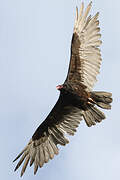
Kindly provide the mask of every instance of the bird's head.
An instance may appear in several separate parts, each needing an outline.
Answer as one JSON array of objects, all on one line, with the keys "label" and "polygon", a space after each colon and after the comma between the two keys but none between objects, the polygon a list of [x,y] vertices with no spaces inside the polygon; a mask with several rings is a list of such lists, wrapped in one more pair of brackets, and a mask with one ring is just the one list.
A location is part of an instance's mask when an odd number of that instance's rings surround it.
[{"label": "bird's head", "polygon": [[56,89],[59,90],[63,89],[63,85],[58,85],[57,84]]},{"label": "bird's head", "polygon": [[68,89],[70,88],[69,85],[66,83],[64,83],[64,84],[56,86],[57,90],[62,91],[70,90]]}]

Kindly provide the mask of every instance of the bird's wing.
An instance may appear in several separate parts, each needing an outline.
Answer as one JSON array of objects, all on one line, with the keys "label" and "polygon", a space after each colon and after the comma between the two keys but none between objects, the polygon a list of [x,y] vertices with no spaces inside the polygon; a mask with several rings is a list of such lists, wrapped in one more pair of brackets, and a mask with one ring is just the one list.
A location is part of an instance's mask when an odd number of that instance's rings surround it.
[{"label": "bird's wing", "polygon": [[101,44],[100,38],[101,36],[100,32],[98,16],[99,14],[98,12],[94,17],[88,16],[88,14],[91,8],[92,3],[90,2],[85,11],[86,12],[83,11],[84,7],[84,4],[82,3],[80,8],[80,12],[78,14],[78,8],[76,8],[76,16],[74,28],[74,31],[71,44],[71,55],[69,68],[67,77],[66,81],[78,81],[87,87],[87,90],[91,90],[93,87],[96,81],[96,77],[99,72],[101,61],[101,56],[99,47]]},{"label": "bird's wing", "polygon": [[61,94],[56,104],[46,119],[38,128],[33,135],[27,146],[24,149],[16,158],[14,161],[15,161],[20,158],[20,159],[15,169],[15,172],[23,162],[24,162],[21,172],[21,176],[23,175],[30,160],[30,167],[34,162],[34,173],[35,175],[39,167],[41,167],[51,159],[53,159],[54,155],[58,153],[58,149],[57,145],[59,144],[61,145],[65,145],[69,142],[67,138],[63,135],[66,133],[71,134],[69,135],[74,135],[75,131],[79,124],[82,119],[81,113],[80,109],[74,107],[66,104],[69,104],[65,102],[61,99]]}]

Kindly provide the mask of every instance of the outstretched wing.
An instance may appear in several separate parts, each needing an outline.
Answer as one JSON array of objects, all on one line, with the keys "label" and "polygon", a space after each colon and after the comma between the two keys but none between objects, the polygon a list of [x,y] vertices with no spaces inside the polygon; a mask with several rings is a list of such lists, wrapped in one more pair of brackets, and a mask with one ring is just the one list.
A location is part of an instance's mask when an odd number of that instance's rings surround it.
[{"label": "outstretched wing", "polygon": [[46,119],[38,128],[33,135],[32,138],[22,152],[18,155],[14,161],[15,161],[20,158],[20,159],[15,169],[15,171],[19,168],[22,163],[24,162],[21,172],[21,176],[23,175],[30,160],[30,167],[34,162],[34,173],[35,175],[39,167],[41,167],[51,159],[53,159],[54,155],[58,153],[58,149],[57,145],[59,144],[61,145],[65,145],[69,142],[64,135],[66,133],[73,136],[82,118],[80,109],[74,107],[68,104],[67,102],[63,101],[63,99],[60,94],[60,96],[56,104]]},{"label": "outstretched wing", "polygon": [[99,33],[100,29],[98,26],[99,26],[99,22],[98,17],[99,13],[97,13],[94,17],[88,16],[88,14],[91,8],[92,2],[87,6],[87,7],[84,13],[83,11],[84,7],[84,4],[82,3],[79,14],[78,13],[78,8],[76,8],[76,16],[74,28],[74,31],[71,44],[71,56],[69,68],[67,77],[66,81],[70,81],[74,82],[75,81],[81,83],[86,86],[89,91],[92,89],[96,81],[96,77],[99,72],[101,61],[101,56],[99,47],[101,43],[101,41],[99,40],[101,36]]}]

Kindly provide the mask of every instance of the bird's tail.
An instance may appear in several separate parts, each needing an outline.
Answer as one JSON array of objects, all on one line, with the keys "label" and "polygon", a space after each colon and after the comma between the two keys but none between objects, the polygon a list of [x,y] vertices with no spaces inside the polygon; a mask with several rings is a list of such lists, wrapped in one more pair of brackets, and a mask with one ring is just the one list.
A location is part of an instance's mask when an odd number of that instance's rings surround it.
[{"label": "bird's tail", "polygon": [[101,122],[104,118],[105,120],[105,116],[103,112],[102,112],[98,109],[97,109],[95,105],[96,105],[104,109],[111,109],[111,105],[110,104],[112,101],[112,94],[108,92],[98,92],[94,91],[90,93],[90,96],[88,105],[87,110],[83,111],[83,116],[86,122],[86,123],[89,127],[96,124],[96,122]]}]

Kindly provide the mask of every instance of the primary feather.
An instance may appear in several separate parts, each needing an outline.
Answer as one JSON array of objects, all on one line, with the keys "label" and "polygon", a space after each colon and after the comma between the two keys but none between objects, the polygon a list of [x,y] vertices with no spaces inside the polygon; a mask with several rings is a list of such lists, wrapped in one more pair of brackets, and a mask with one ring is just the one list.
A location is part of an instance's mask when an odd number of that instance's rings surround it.
[{"label": "primary feather", "polygon": [[23,162],[24,161],[23,167],[21,173],[21,177],[25,171],[29,161],[30,161],[30,167],[34,162],[34,174],[36,174],[38,167],[41,167],[51,159],[53,159],[54,155],[57,155],[59,151],[57,145],[59,144],[63,146],[67,144],[69,142],[67,138],[64,135],[65,132],[69,134],[70,135],[74,135],[75,131],[79,124],[82,119],[81,117],[81,113],[79,109],[67,103],[63,102],[63,99],[60,94],[58,101],[46,119],[38,128],[35,132],[28,144],[22,152],[18,155],[14,161],[16,161],[19,157],[20,159],[16,166],[15,171],[18,169]]},{"label": "primary feather", "polygon": [[96,77],[99,72],[101,61],[101,56],[99,46],[101,45],[100,36],[101,38],[101,34],[98,32],[100,31],[98,17],[99,13],[97,13],[94,17],[88,16],[92,3],[90,2],[85,11],[84,13],[83,10],[84,5],[83,2],[80,9],[80,13],[78,15],[78,8],[76,8],[76,17],[75,21],[73,37],[72,36],[71,52],[71,56],[69,69],[67,79],[65,80],[70,81],[74,81],[74,79],[78,79],[79,83],[81,81],[83,85],[85,85],[87,90],[89,91],[92,90],[93,87],[96,81]]}]

